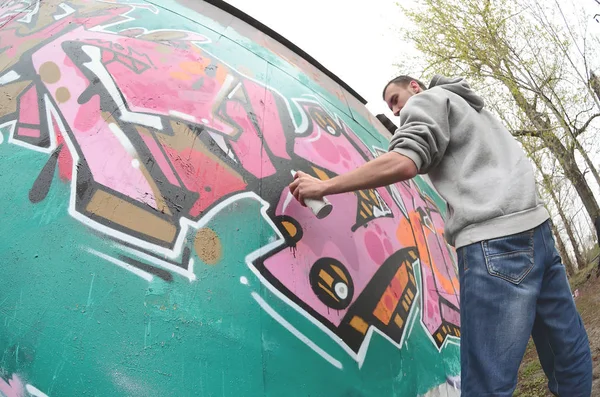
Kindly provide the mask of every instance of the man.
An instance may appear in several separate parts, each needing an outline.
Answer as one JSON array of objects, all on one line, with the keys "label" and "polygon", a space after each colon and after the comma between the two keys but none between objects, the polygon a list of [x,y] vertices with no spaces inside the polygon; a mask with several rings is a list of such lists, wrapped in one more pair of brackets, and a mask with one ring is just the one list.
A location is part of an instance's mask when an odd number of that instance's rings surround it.
[{"label": "man", "polygon": [[318,199],[324,196],[384,186],[427,173],[436,189],[447,202],[448,210],[445,231],[448,242],[456,248],[459,265],[461,316],[461,380],[463,396],[511,396],[516,386],[518,369],[531,334],[534,340],[551,392],[557,396],[588,397],[591,393],[592,371],[588,338],[572,297],[565,270],[558,255],[548,222],[550,216],[537,196],[533,169],[521,148],[504,126],[484,106],[483,100],[472,91],[464,78],[451,79],[436,75],[427,90],[422,83],[408,76],[401,76],[389,82],[384,89],[383,97],[394,114],[400,117],[400,126],[390,141],[389,152],[348,173],[323,182],[299,171],[290,186],[293,196],[303,204],[306,198]]}]

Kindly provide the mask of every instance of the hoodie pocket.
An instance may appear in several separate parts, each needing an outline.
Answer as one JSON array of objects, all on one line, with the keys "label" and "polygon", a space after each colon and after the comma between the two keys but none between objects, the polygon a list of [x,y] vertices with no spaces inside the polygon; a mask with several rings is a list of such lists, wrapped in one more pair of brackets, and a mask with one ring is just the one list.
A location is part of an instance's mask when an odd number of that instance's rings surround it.
[{"label": "hoodie pocket", "polygon": [[521,233],[481,242],[488,272],[492,276],[498,277],[517,285],[521,283],[534,266],[534,229]]}]

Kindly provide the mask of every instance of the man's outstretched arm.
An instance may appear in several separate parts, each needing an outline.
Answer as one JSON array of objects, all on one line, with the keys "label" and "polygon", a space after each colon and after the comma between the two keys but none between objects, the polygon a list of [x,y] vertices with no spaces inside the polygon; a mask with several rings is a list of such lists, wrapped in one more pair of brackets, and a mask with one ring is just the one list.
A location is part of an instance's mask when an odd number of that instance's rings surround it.
[{"label": "man's outstretched arm", "polygon": [[289,186],[290,190],[296,199],[304,206],[304,199],[320,199],[324,196],[380,187],[390,185],[416,176],[418,171],[414,162],[409,158],[396,152],[388,152],[352,171],[324,181],[313,177],[300,171],[296,174],[295,179]]}]

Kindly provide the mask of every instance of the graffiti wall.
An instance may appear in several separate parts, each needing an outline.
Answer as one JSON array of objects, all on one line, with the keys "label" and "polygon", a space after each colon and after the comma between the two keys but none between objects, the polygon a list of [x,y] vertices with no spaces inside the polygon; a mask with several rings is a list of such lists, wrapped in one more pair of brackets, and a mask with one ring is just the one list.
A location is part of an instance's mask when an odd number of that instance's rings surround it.
[{"label": "graffiti wall", "polygon": [[455,253],[444,241],[444,202],[419,178],[388,187],[332,196],[333,213],[320,220],[294,200],[287,187],[298,169],[324,180],[345,173],[383,153],[387,140],[378,121],[348,92],[284,46],[230,14],[202,1],[84,0],[10,0],[0,7],[0,396],[66,396],[83,395],[138,396],[376,396],[459,395],[459,289],[455,269]]}]

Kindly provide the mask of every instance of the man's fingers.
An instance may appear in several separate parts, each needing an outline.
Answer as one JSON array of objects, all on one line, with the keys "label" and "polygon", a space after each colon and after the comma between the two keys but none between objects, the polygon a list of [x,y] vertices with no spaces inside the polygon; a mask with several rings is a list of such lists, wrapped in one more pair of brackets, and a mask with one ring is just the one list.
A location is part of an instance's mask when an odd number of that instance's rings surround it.
[{"label": "man's fingers", "polygon": [[293,192],[298,186],[300,182],[300,179],[296,179],[289,185],[290,191],[292,191]]},{"label": "man's fingers", "polygon": [[298,194],[297,199],[302,206],[305,207],[306,207],[306,206],[303,195],[298,191]]}]

